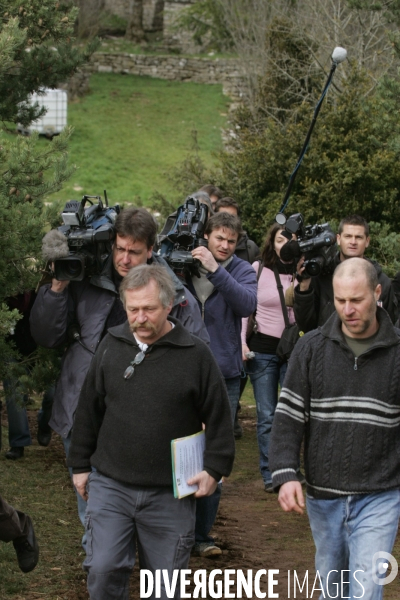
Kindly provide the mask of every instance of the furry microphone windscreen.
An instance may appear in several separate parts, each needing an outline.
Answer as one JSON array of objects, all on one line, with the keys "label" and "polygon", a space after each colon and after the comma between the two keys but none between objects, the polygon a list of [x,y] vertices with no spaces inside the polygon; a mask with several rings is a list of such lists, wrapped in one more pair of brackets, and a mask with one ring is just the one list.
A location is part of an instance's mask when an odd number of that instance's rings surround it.
[{"label": "furry microphone windscreen", "polygon": [[53,229],[47,233],[44,237],[42,241],[42,255],[45,260],[51,262],[58,259],[63,258],[69,255],[69,249],[67,240],[64,234],[57,230],[58,229]]}]

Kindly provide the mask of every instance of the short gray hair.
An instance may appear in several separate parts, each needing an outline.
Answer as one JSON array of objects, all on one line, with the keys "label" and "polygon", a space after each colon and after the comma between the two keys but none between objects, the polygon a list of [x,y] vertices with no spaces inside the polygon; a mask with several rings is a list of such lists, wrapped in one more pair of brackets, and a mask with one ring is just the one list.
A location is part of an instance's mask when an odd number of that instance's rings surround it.
[{"label": "short gray hair", "polygon": [[130,269],[130,270],[124,278],[120,286],[120,297],[124,307],[126,309],[125,292],[145,287],[153,280],[155,281],[159,289],[159,298],[164,308],[168,307],[175,298],[175,287],[172,279],[165,267],[158,265],[150,265],[144,264]]}]

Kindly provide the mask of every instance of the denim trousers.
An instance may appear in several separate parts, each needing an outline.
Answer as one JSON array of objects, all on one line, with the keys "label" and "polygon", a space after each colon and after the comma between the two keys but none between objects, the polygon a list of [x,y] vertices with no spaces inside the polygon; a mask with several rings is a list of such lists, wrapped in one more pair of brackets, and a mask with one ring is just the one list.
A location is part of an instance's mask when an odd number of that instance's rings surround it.
[{"label": "denim trousers", "polygon": [[27,414],[25,406],[28,400],[28,396],[22,393],[17,380],[13,379],[4,379],[3,384],[6,400],[6,406],[8,419],[9,433],[9,443],[10,447],[24,447],[32,444]]},{"label": "denim trousers", "polygon": [[196,512],[195,535],[195,540],[196,544],[205,543],[214,544],[214,539],[209,534],[210,531],[214,524],[218,510],[221,494],[222,483],[219,483],[215,491],[212,495],[199,498],[196,499]]},{"label": "denim trousers", "polygon": [[331,500],[317,499],[307,496],[307,511],[316,548],[315,566],[319,573],[324,592],[318,598],[344,598],[370,600],[382,600],[385,579],[389,556],[380,556],[376,553],[391,553],[396,537],[400,512],[400,490],[392,490],[380,493],[351,495]]},{"label": "denim trousers", "polygon": [[241,380],[241,375],[231,378],[225,378],[225,383],[228,395],[232,416],[232,423],[234,423],[235,417],[237,410],[240,396]]},{"label": "denim trousers", "polygon": [[[205,542],[212,544],[215,540],[208,535],[215,521],[217,515],[221,493],[221,484],[219,484],[215,492],[210,496],[197,499],[196,504],[196,514],[195,537],[196,544]],[[225,383],[231,408],[232,424],[234,423],[240,395],[241,375],[233,378],[225,378]]]},{"label": "denim trousers", "polygon": [[246,369],[252,383],[254,395],[256,403],[257,417],[257,437],[259,449],[260,461],[260,469],[261,475],[265,484],[271,483],[272,479],[269,467],[268,456],[269,442],[273,420],[278,400],[278,389],[279,383],[282,387],[287,368],[287,363],[281,364],[279,358],[275,355],[255,352],[255,357],[246,363]]},{"label": "denim trousers", "polygon": [[[135,562],[135,543],[137,540],[140,568],[152,571],[166,569],[170,583],[175,569],[186,569],[189,563],[190,553],[194,543],[195,501],[193,495],[180,499],[175,499],[171,488],[152,487],[146,488],[124,484],[103,475],[96,470],[89,474],[89,497],[86,518],[86,532],[87,536],[86,557],[83,565],[88,574],[87,584],[91,600],[109,600],[113,598],[121,600],[129,600],[129,577]],[[173,595],[168,595],[162,579],[159,596],[155,588],[151,598],[180,598],[179,579]]]}]

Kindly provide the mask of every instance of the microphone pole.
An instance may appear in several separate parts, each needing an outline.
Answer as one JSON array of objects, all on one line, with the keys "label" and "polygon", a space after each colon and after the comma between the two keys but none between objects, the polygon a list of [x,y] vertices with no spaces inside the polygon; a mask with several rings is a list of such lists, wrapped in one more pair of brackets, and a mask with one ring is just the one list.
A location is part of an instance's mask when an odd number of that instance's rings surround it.
[{"label": "microphone pole", "polygon": [[336,47],[332,54],[332,64],[331,69],[324,87],[323,91],[314,111],[314,115],[304,143],[299,155],[297,163],[291,175],[287,189],[280,209],[278,214],[283,212],[288,204],[291,191],[299,168],[305,155],[316,121],[326,94],[330,86],[333,76],[338,65],[346,59],[347,55],[347,51],[341,47]]}]

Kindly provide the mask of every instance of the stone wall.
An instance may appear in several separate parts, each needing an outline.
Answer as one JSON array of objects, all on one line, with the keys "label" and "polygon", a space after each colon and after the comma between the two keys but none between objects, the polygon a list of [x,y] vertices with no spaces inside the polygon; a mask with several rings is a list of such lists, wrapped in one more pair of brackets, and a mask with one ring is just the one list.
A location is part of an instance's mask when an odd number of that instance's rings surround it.
[{"label": "stone wall", "polygon": [[210,84],[223,84],[223,93],[234,100],[238,100],[243,97],[244,89],[244,78],[237,61],[232,59],[185,58],[177,56],[165,55],[156,56],[121,53],[102,53],[98,52],[93,55],[89,64],[85,66],[85,72],[107,72],[149,76],[162,79]]}]

